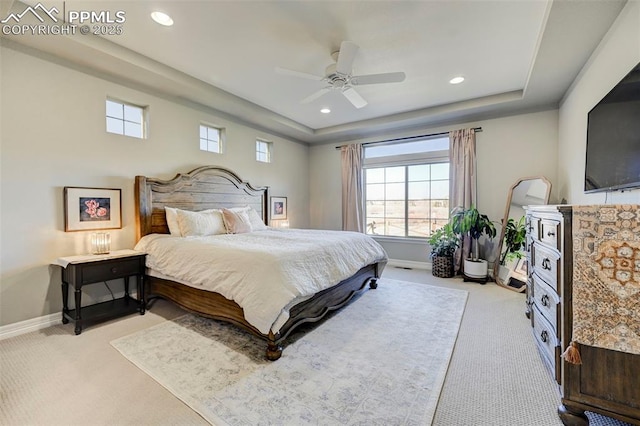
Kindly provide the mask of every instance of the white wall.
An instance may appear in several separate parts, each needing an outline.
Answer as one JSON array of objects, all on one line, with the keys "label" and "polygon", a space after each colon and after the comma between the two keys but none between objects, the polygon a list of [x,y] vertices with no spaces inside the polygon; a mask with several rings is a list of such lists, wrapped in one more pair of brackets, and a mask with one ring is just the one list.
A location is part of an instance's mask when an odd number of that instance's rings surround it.
[{"label": "white wall", "polygon": [[[0,51],[1,65],[1,200],[0,215],[1,237],[0,326],[61,311],[60,272],[48,265],[58,257],[86,253],[88,249],[88,232],[64,232],[63,203],[63,186],[122,188],[123,229],[110,231],[113,249],[131,248],[135,245],[133,184],[136,174],[169,179],[179,172],[187,172],[199,166],[212,164],[227,167],[255,186],[270,186],[271,196],[288,196],[289,219],[292,227],[307,227],[309,223],[308,147],[213,115],[205,109],[198,110],[167,99],[117,84],[46,61],[3,46]],[[105,133],[105,100],[108,96],[149,107],[149,135],[144,140]],[[201,121],[223,126],[226,130],[227,148],[223,155],[199,151],[198,126]],[[258,136],[274,142],[274,161],[269,164],[255,162],[255,140]],[[87,302],[106,293],[102,285],[88,287]]]},{"label": "white wall", "polygon": [[587,121],[587,114],[626,74],[640,62],[640,1],[629,1],[568,92],[560,106],[559,119],[559,169],[558,173],[559,189],[559,196],[565,198],[573,204],[640,203],[640,190],[621,192],[584,194],[584,179]]},{"label": "white wall", "polygon": [[[483,131],[477,134],[477,153],[478,173],[477,177],[478,191],[478,209],[499,223],[504,213],[508,189],[521,177],[543,175],[555,185],[557,168],[558,114],[557,110],[547,111],[520,115],[438,128],[421,129],[412,134],[432,134],[459,128],[482,127]],[[310,172],[311,228],[341,229],[341,184],[340,151],[335,149],[336,144],[310,147]],[[429,254],[425,244],[414,244],[396,243],[381,241],[391,258],[414,261],[426,261]],[[408,134],[386,135],[384,139],[407,136]],[[491,245],[487,244],[487,250],[491,252]]]}]

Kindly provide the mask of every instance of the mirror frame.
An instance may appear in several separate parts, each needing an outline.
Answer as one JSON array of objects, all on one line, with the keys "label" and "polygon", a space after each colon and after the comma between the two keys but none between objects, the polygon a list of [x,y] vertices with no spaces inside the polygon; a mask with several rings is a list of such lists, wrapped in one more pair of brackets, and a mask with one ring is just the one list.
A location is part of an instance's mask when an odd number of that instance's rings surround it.
[{"label": "mirror frame", "polygon": [[502,252],[506,226],[509,216],[513,192],[516,187],[521,183],[525,181],[540,179],[547,185],[547,189],[544,200],[544,204],[548,204],[552,185],[550,181],[545,177],[540,175],[541,176],[531,176],[519,178],[509,189],[504,215],[502,221],[500,235],[497,252],[498,254],[497,259],[494,265],[493,273],[495,282],[499,285],[510,290],[518,292],[523,292],[526,290],[527,284],[526,284],[520,288],[516,288],[508,285],[508,283],[501,282],[499,275],[500,261],[500,257]]}]

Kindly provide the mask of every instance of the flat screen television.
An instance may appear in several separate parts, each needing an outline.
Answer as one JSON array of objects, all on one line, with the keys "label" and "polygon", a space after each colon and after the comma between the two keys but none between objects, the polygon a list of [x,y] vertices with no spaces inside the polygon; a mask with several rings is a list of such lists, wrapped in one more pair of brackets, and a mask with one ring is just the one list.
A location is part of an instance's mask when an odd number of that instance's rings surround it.
[{"label": "flat screen television", "polygon": [[630,189],[640,187],[640,63],[616,85],[588,114],[587,143],[586,153],[585,188],[585,193]]}]

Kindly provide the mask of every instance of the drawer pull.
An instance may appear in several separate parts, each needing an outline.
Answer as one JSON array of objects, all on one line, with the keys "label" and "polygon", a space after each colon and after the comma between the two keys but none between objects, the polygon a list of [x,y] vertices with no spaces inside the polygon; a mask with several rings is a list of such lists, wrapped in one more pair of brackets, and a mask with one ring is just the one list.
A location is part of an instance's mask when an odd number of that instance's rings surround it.
[{"label": "drawer pull", "polygon": [[551,231],[548,231],[547,236],[552,237],[554,237],[556,235],[555,232]]},{"label": "drawer pull", "polygon": [[548,341],[548,334],[546,330],[543,330],[540,335],[541,341],[545,343]]},{"label": "drawer pull", "polygon": [[550,259],[548,258],[544,258],[541,264],[542,268],[546,270],[551,270]]},{"label": "drawer pull", "polygon": [[111,270],[111,272],[115,274],[116,272],[117,274],[117,268],[115,267],[114,266]]},{"label": "drawer pull", "polygon": [[549,296],[545,294],[541,298],[541,304],[546,307],[550,306],[549,303]]}]

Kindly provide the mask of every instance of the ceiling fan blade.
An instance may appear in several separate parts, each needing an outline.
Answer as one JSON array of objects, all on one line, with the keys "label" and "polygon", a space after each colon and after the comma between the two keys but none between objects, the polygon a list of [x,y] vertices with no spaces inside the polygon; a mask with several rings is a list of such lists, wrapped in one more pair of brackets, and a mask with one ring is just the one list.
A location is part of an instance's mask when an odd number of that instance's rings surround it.
[{"label": "ceiling fan blade", "polygon": [[341,92],[356,108],[361,108],[367,105],[367,102],[362,98],[360,94],[353,89],[353,88],[350,87]]},{"label": "ceiling fan blade", "polygon": [[406,76],[404,72],[395,72],[391,73],[371,74],[369,75],[353,76],[350,81],[351,84],[356,85],[377,84],[384,83],[388,83],[401,82],[405,80]]},{"label": "ceiling fan blade", "polygon": [[331,89],[327,87],[319,90],[302,100],[301,103],[304,104],[309,103],[317,99],[331,90]]},{"label": "ceiling fan blade", "polygon": [[352,42],[348,41],[343,41],[341,45],[336,66],[336,71],[339,73],[349,75],[347,74],[351,74],[354,60],[359,48],[357,45]]},{"label": "ceiling fan blade", "polygon": [[278,67],[275,68],[276,73],[283,75],[293,76],[312,80],[320,81],[324,79],[324,77],[318,76],[311,74],[306,73],[287,69]]}]

